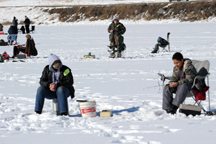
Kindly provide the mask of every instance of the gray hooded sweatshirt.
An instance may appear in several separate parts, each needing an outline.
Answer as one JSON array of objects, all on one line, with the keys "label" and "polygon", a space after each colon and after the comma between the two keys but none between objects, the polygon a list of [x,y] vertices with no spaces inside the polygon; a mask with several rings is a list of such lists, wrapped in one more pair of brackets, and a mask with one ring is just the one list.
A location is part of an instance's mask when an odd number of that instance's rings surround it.
[{"label": "gray hooded sweatshirt", "polygon": [[62,67],[62,63],[59,57],[51,53],[50,53],[48,57],[49,66],[49,70],[53,72],[52,79],[53,83],[57,84],[59,81],[60,70],[61,69],[55,70],[54,70],[52,66],[55,61],[59,60],[61,63],[61,64],[60,68]]}]

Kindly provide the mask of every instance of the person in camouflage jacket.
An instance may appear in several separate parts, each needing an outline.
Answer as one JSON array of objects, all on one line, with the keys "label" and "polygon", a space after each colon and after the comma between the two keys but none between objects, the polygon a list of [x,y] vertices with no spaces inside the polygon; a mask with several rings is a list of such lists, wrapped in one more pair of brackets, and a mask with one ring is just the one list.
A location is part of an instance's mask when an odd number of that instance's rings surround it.
[{"label": "person in camouflage jacket", "polygon": [[[119,22],[118,17],[115,17],[112,23],[110,24],[108,28],[108,32],[111,34],[109,35],[110,45],[111,48],[114,47],[112,46],[117,47],[117,57],[121,57],[121,53],[125,48],[125,44],[123,43],[124,41],[124,37],[122,36],[125,32],[126,30],[125,26],[121,23]],[[113,51],[114,51],[113,54],[114,56],[115,52],[114,49]]]},{"label": "person in camouflage jacket", "polygon": [[[194,80],[197,75],[197,72],[195,68],[192,64],[192,61],[189,59],[184,59],[181,53],[178,52],[173,55],[173,59],[172,57],[175,66],[173,70],[173,74],[168,85],[165,86],[163,92],[163,103],[162,108],[168,113],[175,114],[179,106],[179,105],[183,103],[186,97],[188,92],[192,86]],[[176,94],[175,98],[173,98],[173,93],[177,93]]]}]

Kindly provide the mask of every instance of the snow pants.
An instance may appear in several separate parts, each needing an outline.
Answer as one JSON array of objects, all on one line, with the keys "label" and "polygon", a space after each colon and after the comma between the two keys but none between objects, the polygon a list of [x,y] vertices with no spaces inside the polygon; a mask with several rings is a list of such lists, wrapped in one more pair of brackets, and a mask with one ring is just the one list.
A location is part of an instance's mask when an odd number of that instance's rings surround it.
[{"label": "snow pants", "polygon": [[[165,110],[169,110],[171,108],[172,104],[178,107],[179,107],[179,105],[183,103],[186,97],[188,92],[190,89],[192,85],[193,84],[186,83],[184,83],[174,88],[170,88],[167,84],[164,88],[163,91],[163,101],[162,108]],[[176,95],[174,99],[173,97],[173,93],[175,93],[176,91]]]},{"label": "snow pants", "polygon": [[120,35],[121,36],[118,36],[114,34],[110,34],[110,46],[116,46],[117,48],[117,52],[120,53],[123,51],[125,46],[123,42],[124,42],[124,37]]},{"label": "snow pants", "polygon": [[43,107],[45,98],[50,99],[58,98],[59,103],[60,107],[60,113],[66,112],[67,114],[68,112],[68,104],[67,99],[70,95],[70,93],[69,89],[63,86],[58,87],[56,91],[54,92],[52,92],[49,88],[44,86],[40,86],[37,91],[36,97],[35,110],[36,111],[40,111],[42,112]]}]

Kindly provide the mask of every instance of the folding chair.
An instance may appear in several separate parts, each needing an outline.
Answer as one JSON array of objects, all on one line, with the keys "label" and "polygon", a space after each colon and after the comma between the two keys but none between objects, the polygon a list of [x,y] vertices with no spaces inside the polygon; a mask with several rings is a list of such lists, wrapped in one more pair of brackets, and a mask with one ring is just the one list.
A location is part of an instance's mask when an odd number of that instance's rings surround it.
[{"label": "folding chair", "polygon": [[167,40],[163,39],[165,38],[159,37],[158,36],[157,43],[154,48],[152,52],[150,53],[158,53],[159,52],[159,48],[160,46],[163,50],[164,51],[168,45],[168,51],[170,51],[170,46],[169,37],[170,33],[168,31],[167,36]]},{"label": "folding chair", "polygon": [[[168,45],[168,49],[170,52],[170,46],[169,37],[170,33],[168,31],[167,36],[167,40],[165,40],[160,37],[159,37],[157,41],[158,41],[158,45],[162,48],[163,48],[164,51]],[[162,39],[162,40],[161,41],[161,39]]]},{"label": "folding chair", "polygon": [[[188,92],[187,97],[191,97],[195,100],[195,104],[194,105],[196,104],[204,111],[205,115],[213,115],[212,111],[211,113],[210,103],[210,99],[209,84],[209,74],[210,76],[209,70],[210,64],[208,60],[203,61],[193,60],[192,59],[192,64],[193,64],[198,74],[195,78],[194,80],[191,88]],[[197,90],[195,87],[196,82],[199,81],[205,81],[206,77],[207,79],[207,85],[204,87],[203,87],[201,91]],[[205,92],[208,91],[208,103],[209,111],[206,111],[201,104],[201,101],[206,99],[206,97]],[[166,79],[170,80],[171,78],[170,76],[166,76],[163,74],[159,73],[157,74],[161,77],[161,81],[163,81],[163,86]]]},{"label": "folding chair", "polygon": [[20,29],[18,29],[18,33],[21,34],[25,34],[25,27],[23,26],[22,25]]}]

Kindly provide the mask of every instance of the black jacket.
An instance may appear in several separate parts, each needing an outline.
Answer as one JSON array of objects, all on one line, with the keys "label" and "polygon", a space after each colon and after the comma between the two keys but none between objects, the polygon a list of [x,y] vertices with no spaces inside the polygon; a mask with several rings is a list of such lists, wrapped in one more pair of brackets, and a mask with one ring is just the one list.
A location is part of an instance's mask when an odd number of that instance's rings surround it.
[{"label": "black jacket", "polygon": [[[57,83],[57,87],[62,86],[63,86],[67,87],[70,91],[71,98],[74,98],[74,95],[75,91],[73,85],[74,82],[73,77],[71,71],[71,69],[64,65],[62,65],[61,69],[60,67],[60,71],[59,82]],[[52,82],[52,74],[53,72],[49,70],[49,65],[47,65],[44,69],[42,73],[42,75],[40,79],[40,82],[39,82],[41,86],[44,86],[49,88],[49,86]],[[65,70],[67,70],[68,68],[70,72],[65,76],[64,75]]]},{"label": "black jacket", "polygon": [[8,31],[9,34],[17,34],[18,32],[17,27],[13,26],[10,26],[9,30]]},{"label": "black jacket", "polygon": [[13,26],[17,27],[18,23],[15,17],[14,16],[13,22],[12,20]]},{"label": "black jacket", "polygon": [[126,30],[125,26],[121,23],[119,21],[116,25],[113,21],[109,26],[108,29],[109,34],[111,29],[112,30],[114,31],[113,35],[114,34],[118,36],[123,35],[126,31]]},{"label": "black jacket", "polygon": [[30,21],[29,18],[26,18],[24,22],[25,24],[26,25],[30,25]]}]

